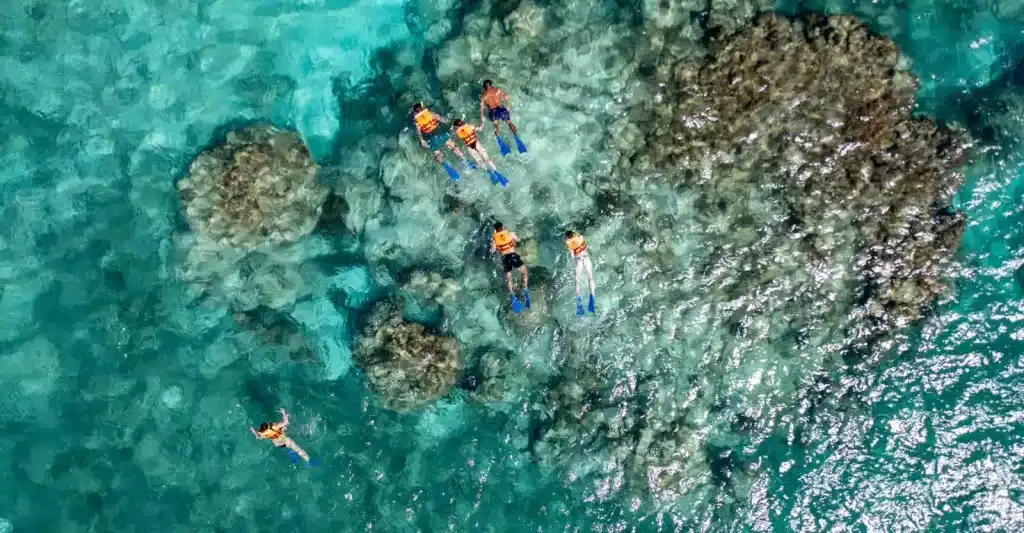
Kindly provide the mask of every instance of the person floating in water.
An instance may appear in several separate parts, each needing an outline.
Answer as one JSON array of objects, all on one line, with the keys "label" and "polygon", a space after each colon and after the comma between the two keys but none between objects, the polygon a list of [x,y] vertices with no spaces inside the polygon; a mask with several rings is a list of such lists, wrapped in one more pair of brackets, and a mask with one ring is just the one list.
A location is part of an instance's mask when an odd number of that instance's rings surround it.
[{"label": "person floating in water", "polygon": [[[501,222],[495,222],[491,248],[492,253],[496,251],[501,254],[503,266],[509,291],[511,295],[511,301],[513,312],[518,313],[523,310],[523,304],[528,309],[531,304],[528,288],[528,271],[521,258],[516,252],[516,247],[520,241],[517,235],[505,229]],[[524,288],[523,293],[524,298],[522,304],[517,297],[512,277],[512,271],[518,268],[522,276]]]},{"label": "person floating in water", "polygon": [[460,177],[457,171],[445,161],[442,147],[446,146],[460,158],[466,161],[467,166],[472,167],[469,162],[451,139],[449,132],[441,131],[440,124],[446,121],[420,103],[415,103],[412,108],[413,117],[421,145],[425,148],[432,151],[435,158],[444,168],[452,180],[458,180]]},{"label": "person floating in water", "polygon": [[570,230],[565,233],[565,241],[574,262],[577,310],[577,315],[582,316],[584,313],[581,296],[580,287],[580,279],[581,269],[586,274],[588,281],[590,294],[589,299],[588,308],[591,313],[596,313],[595,296],[595,284],[593,272],[593,268],[587,244],[582,235]]},{"label": "person floating in water", "polygon": [[493,122],[496,137],[502,156],[508,155],[511,150],[500,135],[499,121],[504,121],[512,132],[520,153],[525,153],[527,148],[518,135],[517,130],[510,117],[510,112],[508,108],[510,101],[507,94],[501,89],[494,86],[492,80],[484,80],[480,107],[481,113],[481,122],[485,122],[485,116]]},{"label": "person floating in water", "polygon": [[265,422],[261,424],[258,430],[252,427],[249,428],[252,434],[258,439],[269,439],[275,447],[286,448],[289,450],[289,454],[293,454],[307,462],[311,461],[309,455],[290,438],[284,433],[289,423],[289,417],[286,411],[282,408],[280,411],[282,415],[282,421],[278,422]]},{"label": "person floating in water", "polygon": [[477,132],[480,128],[466,123],[460,119],[456,119],[454,122],[456,136],[462,140],[470,154],[478,165],[485,169],[489,166],[488,174],[494,184],[508,185],[508,180],[499,172],[483,146],[478,140]]}]

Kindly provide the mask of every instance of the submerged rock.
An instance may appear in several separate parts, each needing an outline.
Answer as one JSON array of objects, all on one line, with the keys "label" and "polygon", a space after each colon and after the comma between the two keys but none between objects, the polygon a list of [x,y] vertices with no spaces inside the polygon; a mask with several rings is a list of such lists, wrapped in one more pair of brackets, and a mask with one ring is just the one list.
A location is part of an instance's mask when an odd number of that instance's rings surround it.
[{"label": "submerged rock", "polygon": [[[590,497],[608,498],[625,491],[699,514],[717,503],[723,490],[747,490],[730,482],[752,467],[737,449],[758,447],[822,391],[819,378],[842,372],[847,358],[916,318],[942,293],[945,270],[962,232],[963,217],[947,207],[960,179],[958,167],[970,143],[957,131],[913,115],[916,84],[894,44],[849,17],[750,20],[772,4],[757,0],[736,2],[644,1],[633,20],[613,19],[594,24],[590,4],[524,1],[511,3],[484,1],[466,12],[462,25],[434,53],[437,87],[407,77],[422,61],[382,73],[377,86],[390,90],[382,108],[403,107],[428,95],[443,112],[475,114],[481,77],[491,78],[512,96],[512,115],[532,155],[499,162],[516,194],[506,196],[468,178],[451,185],[411,137],[384,133],[372,144],[387,147],[346,187],[347,226],[362,232],[366,260],[401,273],[411,268],[457,272],[463,291],[445,300],[429,283],[413,284],[443,304],[444,319],[470,355],[509,345],[500,358],[468,359],[465,389],[494,408],[523,420],[520,405],[530,405],[517,442],[527,441],[535,459],[581,484]],[[500,266],[478,250],[488,243],[487,219],[499,219],[523,237],[535,308],[517,315],[510,314]],[[598,289],[597,316],[575,317],[575,288],[560,234],[571,227],[582,228],[592,248]],[[482,139],[495,154],[491,135]]]},{"label": "submerged rock", "polygon": [[228,134],[225,143],[203,152],[191,163],[188,175],[177,183],[185,208],[185,214],[191,228],[201,235],[221,245],[244,249],[293,242],[310,233],[315,227],[328,191],[316,181],[317,168],[307,148],[297,133],[279,130],[268,125],[259,125]]},{"label": "submerged rock", "polygon": [[461,347],[456,339],[431,334],[420,324],[405,321],[400,310],[389,304],[381,304],[375,311],[360,340],[355,359],[366,373],[370,386],[386,407],[399,411],[415,410],[430,404],[447,394],[458,381],[461,371]]},{"label": "submerged rock", "polygon": [[[963,230],[964,216],[947,207],[962,178],[960,168],[970,144],[964,133],[912,114],[917,83],[891,40],[871,33],[865,25],[848,17],[793,20],[768,15],[719,43],[701,63],[656,71],[652,80],[663,85],[658,101],[641,104],[630,112],[647,141],[622,144],[616,169],[598,183],[602,196],[616,198],[627,214],[615,232],[638,245],[629,255],[631,270],[643,273],[644,283],[623,283],[628,294],[645,294],[654,286],[662,288],[617,321],[617,332],[642,343],[620,347],[615,332],[566,341],[554,355],[565,359],[562,375],[550,383],[534,426],[533,453],[540,461],[594,483],[597,493],[623,473],[630,484],[662,497],[699,500],[724,467],[708,454],[709,443],[736,441],[738,432],[766,436],[787,407],[765,417],[762,405],[794,405],[817,373],[834,371],[847,353],[917,318],[945,289],[944,277]],[[597,351],[606,368],[598,372],[588,363]],[[710,428],[709,411],[720,421],[748,421]],[[610,461],[604,465],[584,460],[594,456]],[[602,222],[590,234],[600,236]]]},{"label": "submerged rock", "polygon": [[312,282],[320,277],[319,273],[302,265],[310,259],[330,251],[325,242],[314,239],[297,242],[315,229],[328,192],[317,180],[317,168],[301,138],[295,132],[283,131],[267,125],[258,125],[228,134],[224,143],[199,154],[192,163],[188,174],[177,183],[191,232],[180,233],[175,240],[178,263],[176,270],[178,277],[188,283],[197,299],[212,299],[218,304],[225,304],[234,311],[249,311],[262,305],[275,309],[285,308],[310,291]]},{"label": "submerged rock", "polygon": [[964,216],[946,209],[962,178],[960,168],[970,144],[964,133],[913,114],[917,83],[893,42],[851,17],[812,17],[795,21],[767,15],[722,44],[700,68],[674,71],[666,96],[668,104],[653,112],[658,118],[647,133],[650,147],[630,156],[627,165],[637,169],[689,170],[669,174],[715,201],[733,202],[749,191],[771,191],[810,257],[828,258],[841,248],[851,246],[865,312],[888,328],[914,320],[944,290],[943,267],[955,250],[964,227]]},{"label": "submerged rock", "polygon": [[440,304],[447,304],[453,302],[460,294],[461,288],[457,280],[446,278],[436,272],[414,271],[401,287],[402,290]]}]

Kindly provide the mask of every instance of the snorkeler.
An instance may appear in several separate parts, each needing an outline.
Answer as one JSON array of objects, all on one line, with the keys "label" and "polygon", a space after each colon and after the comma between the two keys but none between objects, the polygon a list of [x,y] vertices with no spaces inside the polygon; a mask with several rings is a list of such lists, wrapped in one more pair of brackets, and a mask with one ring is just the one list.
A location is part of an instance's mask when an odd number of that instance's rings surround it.
[{"label": "snorkeler", "polygon": [[[528,310],[531,304],[528,288],[528,271],[521,258],[516,252],[516,247],[520,240],[517,235],[505,229],[501,222],[495,222],[491,248],[492,253],[497,251],[501,254],[504,271],[511,296],[511,303],[513,312],[518,313],[523,310],[523,303]],[[515,294],[515,288],[512,278],[512,270],[517,269],[521,272],[524,288],[523,293],[524,299],[522,304]]]},{"label": "snorkeler", "polygon": [[505,188],[508,184],[508,180],[499,172],[483,146],[478,140],[477,132],[480,128],[466,123],[460,119],[456,119],[453,124],[456,128],[455,132],[457,137],[462,140],[470,154],[479,165],[484,168],[491,167],[487,171],[491,179],[493,184],[500,184]]},{"label": "snorkeler", "polygon": [[273,423],[267,422],[262,423],[258,430],[252,427],[248,428],[257,439],[269,439],[275,447],[286,448],[289,450],[289,455],[293,454],[307,462],[311,461],[309,455],[290,438],[286,436],[285,431],[289,423],[289,417],[286,411],[282,408],[280,411],[282,415],[282,421]]},{"label": "snorkeler", "polygon": [[504,121],[512,132],[520,153],[525,153],[528,149],[519,137],[515,126],[511,121],[508,106],[510,102],[507,94],[501,89],[494,86],[492,80],[484,80],[480,106],[482,124],[487,117],[493,122],[495,134],[502,156],[508,155],[511,150],[500,135],[499,121]]},{"label": "snorkeler", "polygon": [[593,272],[593,268],[587,244],[582,235],[570,230],[565,233],[565,242],[574,261],[577,311],[577,315],[583,316],[584,312],[581,298],[579,277],[582,269],[587,276],[590,293],[588,306],[588,310],[592,313],[596,313],[595,304],[595,284]]},{"label": "snorkeler", "polygon": [[[447,121],[423,106],[422,102],[412,105],[413,117],[421,145],[432,151],[435,158],[444,168],[452,180],[458,180],[460,177],[457,171],[445,161],[442,147],[446,146],[465,162],[465,157],[452,140],[449,133],[440,129],[440,124]],[[466,165],[472,167],[467,160]]]}]

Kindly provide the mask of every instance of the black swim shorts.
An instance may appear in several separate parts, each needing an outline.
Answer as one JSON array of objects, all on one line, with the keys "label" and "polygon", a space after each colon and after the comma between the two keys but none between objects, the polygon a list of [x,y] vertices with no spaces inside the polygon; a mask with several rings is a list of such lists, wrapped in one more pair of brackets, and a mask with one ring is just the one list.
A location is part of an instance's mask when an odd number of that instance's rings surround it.
[{"label": "black swim shorts", "polygon": [[515,269],[519,268],[523,266],[523,262],[518,254],[513,252],[502,256],[502,261],[504,268],[504,272],[509,272]]}]

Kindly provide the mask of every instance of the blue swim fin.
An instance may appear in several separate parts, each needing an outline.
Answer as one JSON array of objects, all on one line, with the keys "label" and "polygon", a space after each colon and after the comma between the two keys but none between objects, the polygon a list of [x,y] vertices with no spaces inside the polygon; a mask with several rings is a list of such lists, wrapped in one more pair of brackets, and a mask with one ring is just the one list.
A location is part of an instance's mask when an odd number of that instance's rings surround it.
[{"label": "blue swim fin", "polygon": [[478,167],[474,161],[469,159],[465,160],[466,165],[469,170],[476,170]]},{"label": "blue swim fin", "polygon": [[527,152],[527,148],[526,146],[520,138],[516,134],[515,139],[516,143],[519,153],[525,153]]},{"label": "blue swim fin", "polygon": [[518,314],[523,311],[523,307],[518,298],[513,294],[511,297],[511,304],[513,312]]},{"label": "blue swim fin", "polygon": [[577,305],[576,314],[581,317],[584,315],[584,309],[582,303],[581,297],[577,295],[576,301]]},{"label": "blue swim fin", "polygon": [[293,464],[298,464],[302,462],[302,458],[298,454],[298,453],[290,449],[286,451],[289,458]]},{"label": "blue swim fin", "polygon": [[523,302],[526,308],[530,310],[531,304],[531,299],[530,294],[528,289],[524,288],[523,295]]},{"label": "blue swim fin", "polygon": [[596,308],[594,295],[590,293],[588,305],[588,310],[592,313],[596,313]]},{"label": "blue swim fin", "polygon": [[461,178],[459,174],[448,162],[444,162],[443,165],[444,168],[447,172],[450,177],[453,181],[457,181]]},{"label": "blue swim fin", "polygon": [[502,156],[506,156],[510,154],[511,150],[500,135],[496,135],[497,142],[499,146]]},{"label": "blue swim fin", "polygon": [[501,185],[503,187],[507,187],[509,183],[507,179],[501,174],[497,170],[493,170],[489,172],[493,184],[497,185]]}]

